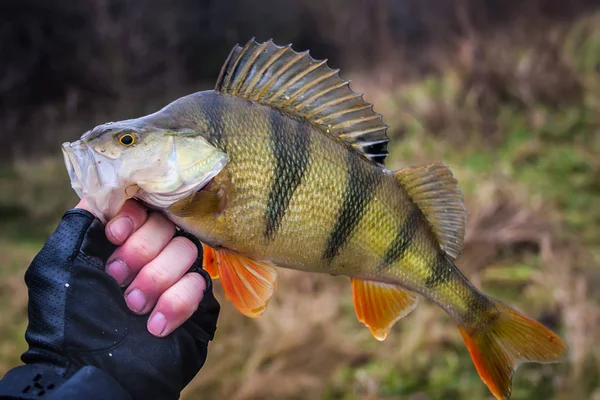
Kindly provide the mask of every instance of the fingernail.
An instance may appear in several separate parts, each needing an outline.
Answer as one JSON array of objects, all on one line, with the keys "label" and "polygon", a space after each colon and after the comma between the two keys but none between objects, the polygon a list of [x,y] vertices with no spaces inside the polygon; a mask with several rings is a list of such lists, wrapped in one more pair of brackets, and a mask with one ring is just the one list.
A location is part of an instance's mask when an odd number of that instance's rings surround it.
[{"label": "fingernail", "polygon": [[161,312],[157,312],[149,319],[147,327],[150,333],[156,336],[161,336],[166,327],[167,322],[165,317]]},{"label": "fingernail", "polygon": [[125,263],[120,260],[114,260],[109,263],[106,268],[106,272],[115,279],[120,286],[124,285],[129,277],[130,273],[130,270]]},{"label": "fingernail", "polygon": [[138,289],[133,289],[126,297],[126,302],[129,308],[136,313],[140,313],[144,308],[146,304],[146,298],[144,294]]},{"label": "fingernail", "polygon": [[134,224],[132,219],[128,216],[124,216],[117,219],[111,222],[109,229],[113,237],[120,242],[124,242],[129,236],[132,232],[134,228]]}]

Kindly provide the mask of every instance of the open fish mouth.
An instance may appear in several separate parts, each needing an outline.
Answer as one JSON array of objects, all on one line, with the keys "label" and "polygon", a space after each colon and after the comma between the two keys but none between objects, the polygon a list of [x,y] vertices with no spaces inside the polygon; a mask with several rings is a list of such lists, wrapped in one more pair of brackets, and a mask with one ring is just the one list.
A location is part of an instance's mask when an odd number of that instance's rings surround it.
[{"label": "open fish mouth", "polygon": [[71,183],[72,188],[74,189],[80,198],[82,198],[88,193],[87,184],[89,182],[93,184],[94,182],[99,183],[98,173],[93,161],[93,156],[89,152],[89,148],[79,141],[71,143],[63,143],[62,148],[65,163]]},{"label": "open fish mouth", "polygon": [[98,159],[92,149],[80,140],[70,143],[63,143],[62,148],[65,163],[72,187],[80,198],[85,199],[89,204],[94,214],[105,223],[117,213],[130,195],[128,196],[125,189],[120,187],[119,180],[113,166],[106,160]]}]

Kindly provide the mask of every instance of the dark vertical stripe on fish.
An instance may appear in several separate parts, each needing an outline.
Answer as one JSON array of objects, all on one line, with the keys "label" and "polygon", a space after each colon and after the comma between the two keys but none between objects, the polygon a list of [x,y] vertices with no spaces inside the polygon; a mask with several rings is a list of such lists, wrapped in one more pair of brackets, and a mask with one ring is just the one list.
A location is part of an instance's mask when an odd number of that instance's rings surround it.
[{"label": "dark vertical stripe on fish", "polygon": [[279,111],[271,111],[270,116],[271,145],[275,164],[275,171],[267,203],[266,222],[264,236],[269,239],[273,239],[288,208],[291,199],[297,188],[301,183],[309,162],[311,134],[309,126],[305,123],[284,117]]},{"label": "dark vertical stripe on fish", "polygon": [[373,197],[378,184],[381,181],[382,175],[376,168],[367,168],[355,153],[349,152],[347,159],[347,173],[348,177],[342,204],[339,210],[336,223],[328,239],[323,258],[329,262],[333,260],[347,243],[352,233],[363,217],[365,213],[365,209]]},{"label": "dark vertical stripe on fish", "polygon": [[[429,271],[429,275],[425,281],[426,287],[431,288],[438,286],[447,282],[451,279],[454,273],[452,266],[453,265],[443,250],[440,250],[434,260]],[[454,269],[459,270],[454,267]]]},{"label": "dark vertical stripe on fish", "polygon": [[421,213],[417,207],[413,207],[411,211],[399,227],[394,239],[388,247],[384,255],[378,268],[383,269],[387,268],[402,259],[409,247],[413,239],[417,236],[418,223],[420,219]]},{"label": "dark vertical stripe on fish", "polygon": [[225,135],[225,130],[223,118],[226,106],[225,100],[222,95],[213,96],[213,101],[209,103],[207,112],[206,113],[208,120],[208,125],[210,129],[208,140],[209,142],[223,151],[226,151],[227,143],[224,137]]}]

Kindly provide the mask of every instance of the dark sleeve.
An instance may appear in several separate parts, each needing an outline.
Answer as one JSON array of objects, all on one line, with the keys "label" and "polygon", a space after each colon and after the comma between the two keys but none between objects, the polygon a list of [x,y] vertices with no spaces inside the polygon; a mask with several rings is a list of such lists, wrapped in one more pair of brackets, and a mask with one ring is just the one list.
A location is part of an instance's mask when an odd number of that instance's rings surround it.
[{"label": "dark sleeve", "polygon": [[86,366],[77,371],[71,378],[65,381],[52,367],[41,365],[27,365],[17,367],[9,371],[0,382],[0,399],[35,399],[58,400],[102,400],[106,399],[117,400],[132,400],[131,396],[123,389],[119,383],[106,373],[97,368],[90,366]]}]

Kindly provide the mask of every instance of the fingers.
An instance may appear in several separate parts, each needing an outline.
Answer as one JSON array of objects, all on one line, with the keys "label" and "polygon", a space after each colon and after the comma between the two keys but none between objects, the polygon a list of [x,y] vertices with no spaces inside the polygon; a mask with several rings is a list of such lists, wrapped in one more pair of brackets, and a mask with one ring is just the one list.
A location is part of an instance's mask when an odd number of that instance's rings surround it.
[{"label": "fingers", "polygon": [[154,260],[167,245],[171,240],[175,232],[175,226],[160,213],[150,213],[143,225],[128,238],[122,246],[118,247],[108,260],[106,270],[109,275],[113,276],[118,283],[123,286],[130,282],[144,266]]},{"label": "fingers", "polygon": [[120,245],[124,243],[132,233],[138,230],[143,225],[147,218],[147,213],[146,209],[134,200],[131,199],[126,201],[119,213],[107,223],[105,232],[108,239],[115,245]]},{"label": "fingers", "polygon": [[159,298],[156,306],[150,317],[147,325],[149,332],[156,336],[166,336],[186,321],[197,309],[204,296],[203,292],[206,288],[206,282],[200,274],[196,273],[187,273],[177,282],[163,293]]},{"label": "fingers", "polygon": [[127,303],[130,309],[135,312],[140,314],[144,314],[148,312],[153,308],[161,294],[180,280],[193,264],[198,256],[198,251],[195,245],[189,240],[183,237],[174,237],[160,253],[139,272],[128,288],[125,293]]},{"label": "fingers", "polygon": [[[130,310],[138,314],[146,314],[152,311],[148,324],[148,331],[157,336],[166,336],[186,321],[198,307],[207,283],[199,273],[187,273],[198,257],[198,250],[195,244],[185,237],[173,237],[176,231],[174,224],[161,214],[156,212],[148,213],[144,207],[132,200],[128,200],[120,212],[106,224],[106,235],[111,242],[119,246],[107,261],[106,271],[122,286],[129,285],[125,292],[125,300]],[[77,207],[86,208],[85,202],[81,202]]]}]

